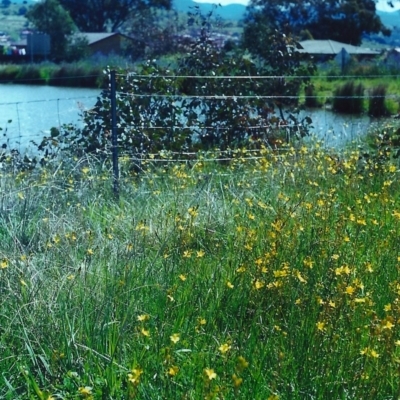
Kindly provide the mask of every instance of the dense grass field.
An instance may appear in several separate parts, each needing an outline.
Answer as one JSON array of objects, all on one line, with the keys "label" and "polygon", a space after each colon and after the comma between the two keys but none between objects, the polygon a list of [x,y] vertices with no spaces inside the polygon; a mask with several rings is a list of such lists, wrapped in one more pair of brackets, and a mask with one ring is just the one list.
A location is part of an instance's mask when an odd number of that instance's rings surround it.
[{"label": "dense grass field", "polygon": [[400,397],[400,193],[398,160],[360,157],[360,150],[334,151],[323,149],[317,142],[274,151],[267,149],[202,155],[189,161],[172,161],[167,154],[154,155],[144,162],[141,174],[130,174],[123,158],[120,200],[114,199],[110,169],[90,159],[74,161],[73,168],[62,165],[29,173],[3,172],[0,181],[0,398],[5,399],[346,399],[391,399]]}]

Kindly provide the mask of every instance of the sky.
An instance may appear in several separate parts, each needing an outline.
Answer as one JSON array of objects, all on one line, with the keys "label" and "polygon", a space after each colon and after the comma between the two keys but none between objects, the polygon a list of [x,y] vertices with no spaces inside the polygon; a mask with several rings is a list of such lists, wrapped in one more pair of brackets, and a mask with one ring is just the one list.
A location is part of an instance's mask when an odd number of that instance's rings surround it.
[{"label": "sky", "polygon": [[[212,3],[224,5],[233,4],[238,4],[247,5],[249,2],[249,0],[194,0],[198,3]],[[387,5],[387,0],[379,0],[376,7],[379,11],[393,11],[400,10],[400,1],[393,1],[394,8],[391,8],[391,7]]]}]

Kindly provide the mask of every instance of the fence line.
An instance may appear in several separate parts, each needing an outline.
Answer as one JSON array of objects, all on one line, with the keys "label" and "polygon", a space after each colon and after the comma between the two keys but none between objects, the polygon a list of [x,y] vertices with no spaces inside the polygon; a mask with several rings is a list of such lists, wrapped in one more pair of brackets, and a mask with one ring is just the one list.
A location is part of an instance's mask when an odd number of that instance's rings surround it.
[{"label": "fence line", "polygon": [[[135,99],[164,99],[180,101],[184,99],[203,99],[205,105],[208,100],[226,101],[231,99],[235,101],[240,100],[248,101],[254,99],[258,100],[309,99],[327,99],[326,95],[299,96],[285,95],[191,95],[144,93],[131,93],[117,90],[110,98],[112,107],[110,114],[110,119],[114,116],[111,126],[113,132],[117,132],[116,109],[116,99],[130,98]],[[50,104],[56,105],[56,111],[47,112],[47,116],[57,121],[59,128],[62,124],[62,116],[66,116],[70,112],[61,110],[61,102],[75,102],[74,107],[77,115],[79,108],[78,103],[88,100],[97,99],[99,95],[94,96],[75,96],[59,97],[52,99],[33,99],[24,101],[8,102],[1,102],[0,107],[15,107],[18,131],[18,135],[11,139],[21,142],[25,139],[32,138],[40,139],[39,135],[31,133],[23,133],[22,113],[27,111],[23,109],[25,105],[32,105],[46,108]],[[180,78],[197,79],[227,79],[231,80],[236,79],[303,79],[307,76],[216,76],[159,76],[137,75],[130,75],[136,79],[144,78],[149,79],[176,79]],[[172,129],[213,130],[230,130],[232,126],[203,125],[201,122],[196,125],[185,126],[184,123],[180,124],[174,119],[171,125],[161,126],[146,126],[145,122],[132,127],[141,130],[165,130]],[[140,164],[143,159],[130,157],[122,152],[118,155],[118,150],[124,149],[117,142],[115,135],[111,148],[114,165],[113,174],[114,190],[118,192],[119,173],[118,168],[118,156]],[[259,155],[233,157],[228,152],[227,155],[210,158],[201,158],[200,162],[221,162],[234,160],[255,161],[264,158]],[[165,159],[158,154],[154,154],[152,158],[146,158],[150,163],[165,163],[188,162],[185,156],[197,156],[197,153],[175,153],[176,157],[172,159]],[[284,120],[276,126],[269,123],[238,127],[238,129],[247,130],[278,128],[302,128],[303,124],[289,124]],[[371,95],[347,96],[331,96],[338,98],[347,98],[370,99]],[[372,96],[376,98],[399,99],[397,94],[391,93],[380,96]],[[353,127],[351,127],[350,132],[346,131],[344,124],[339,128],[340,134],[353,135]],[[115,76],[122,76],[112,72],[110,78],[111,89],[115,84]],[[331,79],[354,78],[356,76],[332,76]],[[325,109],[319,109],[319,113],[325,113],[325,120],[330,110]],[[346,121],[359,120],[359,117],[350,116]],[[361,132],[365,132],[365,127],[357,127]],[[7,133],[9,133],[10,124],[6,124]],[[398,78],[398,75],[387,75],[386,77],[394,77]],[[320,77],[308,76],[310,78],[322,78]],[[331,131],[335,134],[333,127]],[[53,126],[48,126],[47,130]]]},{"label": "fence line", "polygon": [[[357,79],[380,78],[400,78],[400,74],[367,75],[297,75],[296,76],[290,75],[232,75],[234,76],[226,75],[144,75],[133,73],[129,73],[128,76],[132,78],[163,79],[212,79],[210,80],[219,79],[229,79],[233,80],[236,79],[240,80],[249,79],[289,79],[293,80],[298,79],[330,79],[334,80],[345,79]],[[121,77],[126,77],[126,74],[116,74],[116,76]]]},{"label": "fence line", "polygon": [[21,101],[0,102],[0,128],[2,128],[2,133],[3,139],[1,143],[6,142],[17,148],[21,151],[29,147],[29,139],[35,139],[39,142],[45,136],[50,136],[47,132],[53,127],[60,127],[62,124],[75,123],[79,122],[79,110],[88,109],[93,107],[98,96],[69,96],[46,99],[32,99]]},{"label": "fence line", "polygon": [[[304,98],[321,99],[326,99],[327,95],[289,95],[213,95],[185,95],[169,94],[165,95],[155,94],[141,94],[117,91],[116,93],[120,96],[124,97],[143,98],[151,98],[184,99],[188,98],[191,99],[195,98],[206,99],[217,99],[221,100],[232,99],[243,99],[247,100],[252,99],[300,99]],[[14,105],[16,106],[28,104],[41,103],[68,101],[97,99],[100,96],[80,96],[76,97],[63,97],[51,99],[43,99],[22,101],[4,102],[0,102],[0,106],[10,106]],[[399,99],[400,94],[389,94],[383,95],[368,95],[342,96],[332,94],[332,97],[343,99],[351,98],[356,99],[385,98]]]},{"label": "fence line", "polygon": [[[182,95],[168,94],[164,95],[158,94],[152,94],[144,95],[146,94],[124,93],[118,92],[118,94],[126,97],[137,98],[156,98],[169,99],[174,98],[179,99],[209,99],[224,100],[231,99],[235,100],[242,99],[249,100],[254,99],[261,100],[265,99],[269,100],[278,99],[280,100],[285,99],[298,99],[302,97],[298,95],[230,95]],[[367,95],[344,96],[338,95],[332,95],[332,98],[347,99],[349,98],[356,99],[385,98],[398,99],[400,96],[399,94],[388,94],[386,95],[373,95],[375,96]],[[312,96],[304,95],[303,98],[316,99],[326,99],[327,96],[320,95],[318,96],[314,95]]]},{"label": "fence line", "polygon": [[[21,115],[19,115],[25,111],[21,109],[21,106],[28,104],[41,104],[45,105],[49,103],[57,103],[57,112],[46,112],[46,117],[53,117],[60,123],[57,125],[61,126],[62,116],[69,115],[69,110],[61,111],[60,108],[61,102],[66,101],[74,101],[95,99],[99,96],[83,96],[79,97],[62,97],[53,99],[39,100],[33,100],[10,102],[0,102],[0,111],[1,107],[14,106],[17,114],[17,121],[19,125],[21,121]],[[233,99],[287,99],[298,98],[298,96],[242,96],[238,95],[234,96],[189,96],[167,95],[146,95],[122,93],[124,95],[139,98],[155,98],[160,97],[169,99],[174,98],[178,99],[187,98],[220,99],[220,100]],[[18,137],[23,138],[37,136],[33,134],[22,134],[20,124],[18,130],[20,133]],[[140,128],[153,129],[165,129],[165,126],[145,126],[141,125]],[[399,98],[399,95],[393,94],[389,94],[385,96],[373,96],[377,98],[380,97],[393,98],[391,99]],[[256,129],[266,127],[262,125],[258,125],[254,126],[248,126],[247,129]],[[319,99],[326,99],[326,96],[307,96],[308,98]],[[215,129],[218,127],[212,126],[203,126],[202,124],[201,129]],[[371,96],[352,96],[352,98],[362,98],[367,99]],[[169,126],[169,128],[182,128],[181,124],[180,125]],[[78,114],[79,108],[78,104],[73,104]],[[6,122],[1,128],[8,128],[8,123]],[[349,98],[345,96],[339,96],[339,98]],[[320,110],[324,111],[328,110],[322,107]],[[116,93],[121,96],[121,91]],[[220,129],[224,129],[223,127],[219,127]],[[50,129],[52,125],[47,128]],[[12,118],[7,118],[8,120]]]},{"label": "fence line", "polygon": [[[3,128],[3,134],[6,130],[8,142],[18,144],[19,149],[23,149],[29,144],[24,142],[35,139],[39,141],[45,136],[50,136],[47,132],[52,127],[59,127],[64,123],[74,122],[78,120],[79,108],[79,103],[93,99],[93,104],[99,96],[68,96],[50,99],[40,100],[35,99],[23,101],[3,102],[0,103],[0,112],[7,107],[10,109],[6,112],[14,115],[5,117],[4,122],[0,121],[0,128]],[[328,108],[319,108],[312,111],[302,111],[303,114],[311,115],[313,121],[314,131],[333,130],[337,133],[341,134],[345,131],[351,136],[355,136],[352,131],[359,128],[350,127],[345,125],[354,125],[354,122],[359,123],[361,117],[348,115],[334,114]],[[31,118],[29,129],[23,121],[26,116],[33,113],[26,107],[31,105],[34,107],[38,106],[42,110],[46,110],[46,117],[50,122],[48,126],[42,128],[38,127],[35,119],[38,115],[34,114]],[[229,98],[234,99],[267,99],[298,98],[298,96],[238,96],[203,96],[204,101],[217,98],[222,101]],[[124,92],[117,92],[117,96],[132,96],[136,98],[163,97],[171,100],[176,99],[182,99],[184,96],[170,95],[166,96],[154,95],[132,94]],[[168,129],[184,129],[185,127],[180,124],[175,123],[168,126],[153,126],[141,124],[136,127],[138,129],[155,130]],[[212,130],[218,129],[224,131],[231,128],[227,126],[222,126],[204,125],[200,123],[189,128],[193,129]],[[250,130],[263,129],[270,128],[270,125],[262,124],[252,125],[244,128]],[[67,120],[67,116],[71,113],[71,108],[73,109],[76,117],[75,121]],[[386,98],[397,99],[397,94],[387,94]],[[308,96],[309,98],[320,99],[326,99],[326,96]],[[68,104],[72,101],[71,107],[65,108],[64,102]],[[289,127],[281,122],[280,128]],[[291,125],[292,128],[300,128],[300,125]],[[13,120],[11,124],[5,122],[9,119]],[[364,98],[369,98],[369,96],[361,96]],[[55,107],[49,107],[51,103]],[[196,96],[191,96],[191,98],[196,98]],[[318,123],[316,116],[318,114]]]}]

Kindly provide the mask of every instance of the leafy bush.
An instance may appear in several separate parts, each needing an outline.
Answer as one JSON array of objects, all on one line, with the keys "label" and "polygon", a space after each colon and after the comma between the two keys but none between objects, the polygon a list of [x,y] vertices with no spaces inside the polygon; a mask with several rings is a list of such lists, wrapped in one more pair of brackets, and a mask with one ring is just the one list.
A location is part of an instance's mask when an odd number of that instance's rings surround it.
[{"label": "leafy bush", "polygon": [[380,163],[386,162],[387,160],[394,159],[398,159],[400,156],[400,123],[391,123],[384,126],[371,131],[367,136],[368,151],[364,154],[367,158],[371,158]]},{"label": "leafy bush", "polygon": [[[135,72],[120,68],[116,75],[116,97],[118,146],[124,155],[135,157],[162,150],[185,152],[214,149],[226,150],[245,146],[258,148],[263,145],[273,147],[282,142],[307,135],[311,121],[309,117],[299,119],[297,105],[298,95],[305,75],[304,66],[299,60],[294,60],[294,48],[272,63],[256,63],[249,54],[239,53],[234,54],[216,49],[211,42],[207,22],[199,18],[203,28],[197,42],[193,45],[190,53],[178,60],[175,69],[171,70],[149,61],[137,67]],[[75,129],[70,126],[57,131],[56,143],[73,152],[88,153],[108,151],[111,147],[111,107],[110,88],[102,92],[94,108],[83,114],[84,129]],[[39,148],[50,154],[55,137],[40,143]],[[277,46],[289,45],[283,35],[275,34],[273,39]],[[281,74],[293,76],[288,80],[280,76],[270,79],[261,78],[266,75],[276,75],[281,64]]]}]

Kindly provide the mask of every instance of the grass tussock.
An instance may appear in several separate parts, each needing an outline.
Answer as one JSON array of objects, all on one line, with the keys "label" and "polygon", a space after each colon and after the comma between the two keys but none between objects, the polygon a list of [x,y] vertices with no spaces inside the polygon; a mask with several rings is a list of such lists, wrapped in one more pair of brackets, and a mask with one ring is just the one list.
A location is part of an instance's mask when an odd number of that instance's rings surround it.
[{"label": "grass tussock", "polygon": [[349,114],[359,114],[363,112],[364,106],[364,91],[365,89],[363,84],[359,83],[358,84],[353,81],[349,81],[339,86],[334,90],[333,105],[333,109],[336,111]]},{"label": "grass tussock", "polygon": [[[392,160],[378,163],[367,159],[361,160],[357,150],[337,155],[315,145],[277,152],[264,149],[258,152],[238,151],[225,167],[215,160],[225,155],[206,154],[188,162],[169,162],[167,154],[156,155],[143,162],[141,175],[122,174],[120,201],[113,199],[111,173],[106,167],[85,159],[68,168],[61,164],[57,168],[17,174],[3,173],[0,179],[0,295],[0,399],[90,398],[95,399],[236,399],[304,399],[399,398],[400,381],[398,365],[400,357],[400,254],[399,250],[400,212],[399,166]],[[120,159],[123,171],[128,160]]]},{"label": "grass tussock", "polygon": [[370,90],[369,99],[369,115],[376,117],[380,117],[389,115],[389,111],[386,104],[387,86],[381,84],[374,87]]}]

